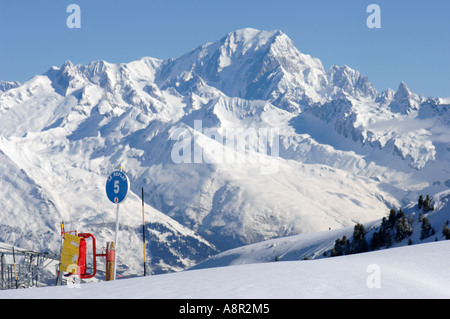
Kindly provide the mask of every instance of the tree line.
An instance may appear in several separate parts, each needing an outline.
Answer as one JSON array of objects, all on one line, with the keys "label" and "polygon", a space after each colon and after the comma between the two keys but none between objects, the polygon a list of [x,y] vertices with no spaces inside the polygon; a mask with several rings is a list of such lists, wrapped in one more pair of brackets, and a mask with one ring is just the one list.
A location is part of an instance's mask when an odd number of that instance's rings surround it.
[{"label": "tree line", "polygon": [[[383,217],[381,224],[376,231],[375,230],[369,243],[366,238],[367,231],[363,225],[359,223],[355,225],[352,238],[350,239],[345,235],[341,238],[336,239],[334,246],[329,252],[330,256],[339,256],[365,252],[379,249],[383,247],[389,248],[395,242],[400,242],[408,237],[408,245],[412,244],[411,236],[414,230],[413,225],[414,220],[413,216],[408,216],[401,210],[390,209],[388,217]],[[423,216],[434,209],[431,203],[431,199],[428,194],[425,199],[420,195],[417,204],[418,209],[422,211],[419,214],[418,220],[421,224],[420,231],[420,241],[436,234],[435,231],[431,225],[427,216]],[[442,234],[446,239],[450,239],[450,232],[449,223],[448,221],[443,225]],[[328,251],[323,254],[328,256]]]}]

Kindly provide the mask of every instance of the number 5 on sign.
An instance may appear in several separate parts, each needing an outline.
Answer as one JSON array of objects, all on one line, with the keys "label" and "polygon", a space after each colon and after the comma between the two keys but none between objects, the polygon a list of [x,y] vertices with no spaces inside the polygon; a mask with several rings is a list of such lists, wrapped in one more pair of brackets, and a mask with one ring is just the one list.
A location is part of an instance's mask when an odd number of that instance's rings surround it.
[{"label": "number 5 on sign", "polygon": [[127,175],[120,171],[115,171],[108,177],[106,185],[106,191],[108,199],[113,203],[118,204],[122,202],[126,199],[129,190],[130,184]]}]

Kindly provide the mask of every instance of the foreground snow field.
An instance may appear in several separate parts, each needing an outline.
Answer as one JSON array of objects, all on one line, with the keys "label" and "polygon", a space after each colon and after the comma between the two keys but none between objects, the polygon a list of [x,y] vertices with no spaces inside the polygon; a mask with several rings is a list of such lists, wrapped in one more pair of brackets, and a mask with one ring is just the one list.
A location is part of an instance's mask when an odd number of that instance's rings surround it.
[{"label": "foreground snow field", "polygon": [[297,299],[304,298],[409,298],[417,299],[432,298],[450,298],[450,241],[437,242],[378,251],[369,253],[306,261],[273,262],[186,271],[175,273],[106,282],[83,284],[78,288],[70,288],[66,286],[0,291],[0,299],[24,298],[35,299],[117,298],[122,299],[147,298],[170,299]]}]

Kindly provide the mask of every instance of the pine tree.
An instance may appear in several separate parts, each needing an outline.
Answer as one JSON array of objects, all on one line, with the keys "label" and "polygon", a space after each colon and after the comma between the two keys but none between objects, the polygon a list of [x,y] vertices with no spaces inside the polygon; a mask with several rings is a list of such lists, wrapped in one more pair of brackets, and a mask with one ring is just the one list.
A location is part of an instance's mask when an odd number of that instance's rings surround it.
[{"label": "pine tree", "polygon": [[350,243],[346,236],[345,235],[341,238],[343,239],[336,239],[334,247],[331,251],[331,256],[341,256],[349,253]]},{"label": "pine tree", "polygon": [[374,232],[372,240],[372,249],[377,249],[385,246],[390,248],[391,244],[391,236],[390,223],[387,219],[386,217],[383,217],[379,232]]},{"label": "pine tree", "polygon": [[398,220],[404,217],[405,215],[405,214],[402,209],[403,208],[400,208],[396,215],[396,220]]},{"label": "pine tree", "polygon": [[413,229],[407,218],[405,214],[404,213],[402,217],[396,221],[396,229],[395,240],[398,242],[404,239],[408,236],[411,236]]},{"label": "pine tree", "polygon": [[423,195],[420,195],[418,201],[418,209],[420,210],[422,207],[424,201],[423,199]]},{"label": "pine tree", "polygon": [[390,228],[385,228],[382,234],[382,239],[385,247],[389,248],[392,245],[391,232]]},{"label": "pine tree", "polygon": [[450,239],[450,229],[447,227],[449,223],[449,221],[445,221],[447,222],[443,225],[442,233],[444,237],[445,235],[445,239],[448,240]]},{"label": "pine tree", "polygon": [[391,209],[389,215],[388,221],[390,222],[391,227],[392,229],[395,225],[396,219],[396,211],[395,209]]},{"label": "pine tree", "polygon": [[365,238],[366,232],[364,225],[357,223],[354,228],[353,239],[351,246],[351,253],[359,253],[368,251],[368,245]]},{"label": "pine tree", "polygon": [[382,246],[381,241],[381,235],[379,231],[378,232],[374,232],[373,235],[371,243],[371,248],[372,250],[376,250],[380,248]]},{"label": "pine tree", "polygon": [[427,195],[423,203],[423,212],[426,213],[427,213],[431,210],[433,210],[432,206],[431,205],[431,200],[429,196],[430,195]]},{"label": "pine tree", "polygon": [[434,233],[434,231],[431,226],[427,217],[424,217],[422,221],[421,231],[421,235],[420,239],[422,240],[429,237],[430,236]]}]

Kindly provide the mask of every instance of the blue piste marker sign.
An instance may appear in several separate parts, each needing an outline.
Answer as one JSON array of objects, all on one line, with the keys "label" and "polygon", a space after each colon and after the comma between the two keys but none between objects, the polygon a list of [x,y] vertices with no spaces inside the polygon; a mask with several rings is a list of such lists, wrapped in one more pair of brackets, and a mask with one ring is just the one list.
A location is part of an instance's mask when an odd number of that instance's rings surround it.
[{"label": "blue piste marker sign", "polygon": [[121,171],[114,171],[108,178],[106,184],[106,193],[108,198],[111,202],[115,204],[119,204],[125,200],[128,194],[130,186],[129,180],[126,174]]}]

